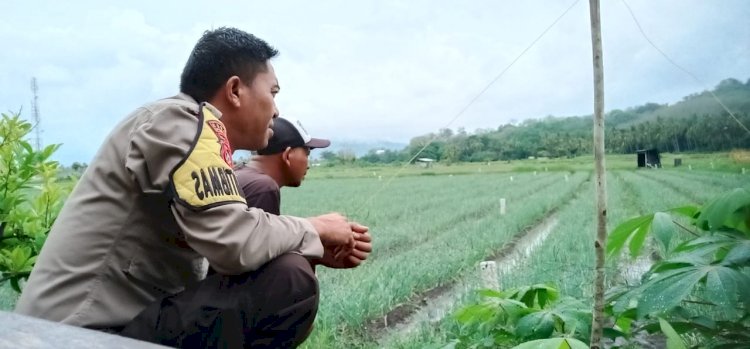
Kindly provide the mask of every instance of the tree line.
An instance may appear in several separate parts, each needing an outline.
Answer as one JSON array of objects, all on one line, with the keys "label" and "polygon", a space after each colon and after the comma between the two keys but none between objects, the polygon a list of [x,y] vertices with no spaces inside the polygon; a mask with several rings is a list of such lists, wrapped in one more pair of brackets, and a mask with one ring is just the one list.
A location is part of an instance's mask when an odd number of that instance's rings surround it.
[{"label": "tree line", "polygon": [[[723,151],[738,148],[750,148],[750,134],[735,121],[712,97],[713,92],[743,125],[750,126],[750,78],[744,83],[736,79],[731,78],[722,81],[712,90],[685,96],[681,101],[671,105],[652,103],[620,110],[612,110],[606,114],[605,131],[606,148],[609,153],[632,153],[640,149],[655,148],[663,152],[704,152]],[[462,128],[456,130],[446,129],[412,138],[408,146],[401,150],[374,150],[357,158],[350,153],[323,152],[322,159],[328,163],[389,163],[406,161],[423,148],[419,156],[447,163],[458,162],[476,162],[524,159],[531,157],[573,157],[592,153],[592,115],[563,117],[549,116],[541,119],[532,119],[516,124],[505,124],[493,129],[480,129],[470,133]]]}]

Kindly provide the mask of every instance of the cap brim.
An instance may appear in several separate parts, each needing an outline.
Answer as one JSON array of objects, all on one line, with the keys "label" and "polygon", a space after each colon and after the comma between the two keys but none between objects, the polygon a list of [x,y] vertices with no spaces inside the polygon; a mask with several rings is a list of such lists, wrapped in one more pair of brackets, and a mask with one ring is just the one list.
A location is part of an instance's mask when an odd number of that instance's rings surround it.
[{"label": "cap brim", "polygon": [[331,142],[330,141],[330,140],[315,138],[311,138],[310,141],[304,145],[310,148],[325,148],[329,146]]}]

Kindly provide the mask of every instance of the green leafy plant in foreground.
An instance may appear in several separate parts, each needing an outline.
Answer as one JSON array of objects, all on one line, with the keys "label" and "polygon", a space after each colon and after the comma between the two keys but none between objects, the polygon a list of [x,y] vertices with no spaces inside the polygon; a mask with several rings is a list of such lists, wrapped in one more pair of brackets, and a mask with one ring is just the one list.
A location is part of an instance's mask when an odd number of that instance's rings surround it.
[{"label": "green leafy plant in foreground", "polygon": [[[750,190],[738,188],[722,195],[702,207],[683,207],[634,218],[618,226],[610,235],[607,248],[610,255],[616,255],[627,245],[632,256],[642,253],[645,238],[650,232],[665,259],[654,264],[642,278],[641,286],[611,290],[609,309],[622,336],[629,337],[640,330],[664,332],[676,349],[678,340],[664,330],[666,325],[673,329],[673,333],[689,338],[701,347],[722,348],[746,348],[750,340],[750,228]],[[690,227],[679,224],[675,217],[687,217],[691,223]]]},{"label": "green leafy plant in foreground", "polygon": [[51,145],[36,151],[24,138],[32,131],[32,125],[18,116],[2,114],[0,121],[0,285],[8,281],[17,292],[21,292],[20,281],[28,277],[49,231],[62,206],[67,189],[57,181],[59,164],[49,159],[57,149],[60,145]]},{"label": "green leafy plant in foreground", "polygon": [[[448,347],[457,348],[508,347],[526,340],[546,339],[555,336],[566,336],[570,338],[558,338],[560,343],[577,348],[574,343],[581,343],[580,340],[587,340],[591,326],[591,317],[588,306],[572,298],[559,296],[559,291],[550,285],[540,284],[501,291],[485,289],[478,292],[484,298],[481,302],[464,307],[455,314],[455,318],[459,325],[457,338]],[[558,348],[561,344],[557,346],[550,344],[549,348]]]},{"label": "green leafy plant in foreground", "polygon": [[[642,277],[641,285],[616,287],[608,290],[606,313],[612,325],[604,330],[612,348],[633,347],[632,340],[653,333],[663,333],[668,349],[695,348],[746,348],[750,342],[750,231],[750,190],[736,189],[722,195],[701,207],[686,206],[633,218],[622,223],[610,233],[607,249],[610,256],[617,256],[626,246],[632,257],[644,253],[647,239],[651,235],[664,259],[654,264]],[[591,326],[591,308],[577,300],[560,296],[556,289],[549,285],[535,285],[505,291],[481,290],[482,300],[459,310],[454,316],[459,326],[454,339],[444,348],[475,348],[508,347],[515,345],[514,349],[535,348],[587,348]],[[688,220],[691,224],[681,224],[678,216]]]}]

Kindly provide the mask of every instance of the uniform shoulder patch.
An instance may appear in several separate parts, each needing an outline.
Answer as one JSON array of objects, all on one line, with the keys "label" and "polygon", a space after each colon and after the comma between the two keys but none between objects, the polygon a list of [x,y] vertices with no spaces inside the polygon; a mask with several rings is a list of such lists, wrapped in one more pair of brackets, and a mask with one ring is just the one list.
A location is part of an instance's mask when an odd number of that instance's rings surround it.
[{"label": "uniform shoulder patch", "polygon": [[173,173],[171,179],[176,200],[195,209],[203,209],[227,203],[246,202],[240,191],[235,174],[232,168],[232,152],[223,123],[205,106],[201,104],[199,116],[199,129],[192,148]]}]

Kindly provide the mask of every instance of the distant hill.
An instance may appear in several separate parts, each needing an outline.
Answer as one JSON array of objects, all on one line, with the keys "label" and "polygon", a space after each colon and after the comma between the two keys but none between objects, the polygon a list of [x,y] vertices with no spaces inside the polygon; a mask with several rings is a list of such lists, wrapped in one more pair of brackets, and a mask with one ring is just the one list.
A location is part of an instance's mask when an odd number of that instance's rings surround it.
[{"label": "distant hill", "polygon": [[353,153],[356,157],[360,157],[372,150],[400,150],[407,146],[407,144],[395,142],[374,140],[368,141],[340,140],[332,139],[331,144],[328,148],[312,152],[311,155],[314,158],[319,158],[322,151],[330,151],[334,153],[338,153],[342,152]]},{"label": "distant hill", "polygon": [[[636,121],[642,122],[649,121],[654,121],[657,117],[670,118],[686,118],[692,115],[714,115],[725,114],[724,109],[715,100],[709,91],[705,91],[684,97],[682,101],[669,106],[665,106],[645,113]],[[734,79],[728,79],[721,82],[712,92],[732,111],[738,113],[746,113],[750,112],[750,85],[742,83]]]},{"label": "distant hill", "polygon": [[[746,127],[750,127],[750,79],[745,83],[731,78],[722,81],[712,90],[692,94],[671,105],[666,104],[650,103],[621,110],[608,111],[605,116],[606,148],[609,153],[633,153],[636,149],[655,148],[670,152],[699,151],[719,151],[737,148],[750,148],[750,134],[736,123],[714,98],[714,94]],[[473,134],[447,129],[413,138],[408,146],[395,155],[391,152],[385,156],[368,155],[362,161],[375,162],[403,161],[429,143],[421,155],[443,161],[486,161],[520,159],[532,156],[551,157],[570,157],[591,153],[592,139],[592,115],[561,117],[550,116],[540,119],[529,119],[517,125],[509,124],[501,125],[496,129],[486,129]]]}]

